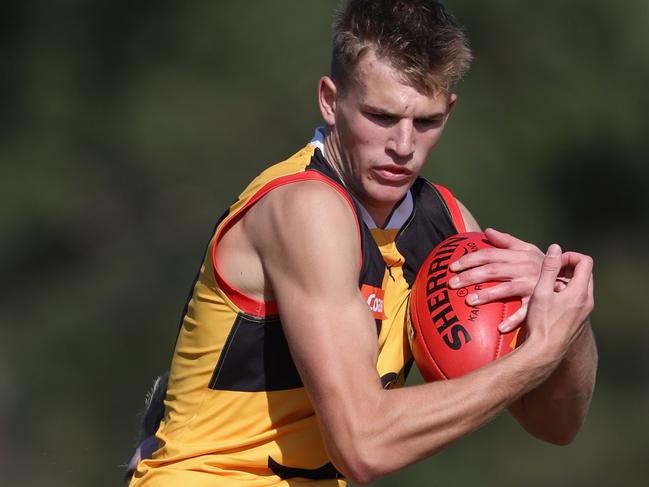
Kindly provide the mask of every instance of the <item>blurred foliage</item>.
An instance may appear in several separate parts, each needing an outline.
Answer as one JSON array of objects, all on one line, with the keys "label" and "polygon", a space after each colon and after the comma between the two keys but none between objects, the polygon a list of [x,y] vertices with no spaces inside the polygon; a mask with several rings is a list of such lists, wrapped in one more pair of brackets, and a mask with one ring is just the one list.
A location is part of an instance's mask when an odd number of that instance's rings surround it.
[{"label": "blurred foliage", "polygon": [[[316,81],[328,68],[331,14],[337,0],[211,1],[180,2],[154,1],[8,0],[0,5],[0,161],[3,204],[0,208],[0,269],[4,276],[0,298],[0,469],[4,485],[117,485],[136,438],[138,412],[152,377],[166,368],[173,348],[179,315],[212,226],[223,209],[261,168],[291,154],[309,138],[319,119],[315,98]],[[553,241],[596,256],[597,307],[593,319],[600,350],[599,382],[588,422],[573,446],[557,449],[532,440],[505,415],[430,459],[376,483],[381,486],[402,485],[598,486],[643,484],[649,472],[645,456],[649,403],[649,332],[642,314],[647,275],[648,149],[646,110],[649,105],[649,2],[637,0],[614,4],[600,0],[532,2],[448,0],[447,5],[467,28],[477,60],[459,90],[459,99],[443,140],[431,159],[425,175],[452,188],[483,224],[504,229],[544,247]]]}]

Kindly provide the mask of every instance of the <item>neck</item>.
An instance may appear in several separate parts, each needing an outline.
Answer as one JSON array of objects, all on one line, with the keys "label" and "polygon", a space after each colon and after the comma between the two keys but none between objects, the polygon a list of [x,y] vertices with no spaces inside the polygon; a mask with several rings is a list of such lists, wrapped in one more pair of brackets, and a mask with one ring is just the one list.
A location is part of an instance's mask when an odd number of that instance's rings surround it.
[{"label": "neck", "polygon": [[344,163],[344,156],[340,139],[334,127],[328,126],[325,128],[324,149],[324,157],[338,177],[347,191],[363,206],[374,222],[377,227],[382,228],[387,222],[393,208],[385,208],[381,206],[375,206],[370,203],[360,196],[351,183],[353,180],[346,170],[346,166]]},{"label": "neck", "polygon": [[337,133],[334,127],[328,126],[325,128],[324,147],[324,155],[326,160],[338,177],[347,191],[362,205],[373,220],[376,226],[380,228],[384,227],[389,217],[393,210],[393,207],[387,208],[380,206],[374,206],[364,199],[360,197],[358,193],[348,181],[352,181],[345,170],[344,158],[341,144]]},{"label": "neck", "polygon": [[351,190],[346,183],[346,179],[343,174],[341,161],[342,159],[340,142],[336,132],[333,127],[328,126],[325,128],[324,147],[324,155],[326,160],[332,168],[343,184],[348,191],[352,191]]},{"label": "neck", "polygon": [[388,211],[383,208],[374,208],[363,203],[363,206],[369,215],[372,219],[376,227],[383,229],[388,224],[388,220],[394,209],[395,208],[390,208]]}]

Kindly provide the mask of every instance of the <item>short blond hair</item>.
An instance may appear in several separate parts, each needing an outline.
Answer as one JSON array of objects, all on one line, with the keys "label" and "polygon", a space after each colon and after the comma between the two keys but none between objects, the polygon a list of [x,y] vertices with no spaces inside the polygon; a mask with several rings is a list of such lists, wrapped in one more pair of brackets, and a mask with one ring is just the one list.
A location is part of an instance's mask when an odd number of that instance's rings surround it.
[{"label": "short blond hair", "polygon": [[403,74],[404,81],[425,94],[450,93],[456,84],[468,71],[472,58],[466,35],[455,19],[445,8],[441,2],[434,0],[349,0],[346,5],[337,12],[333,28],[333,47],[331,69],[332,77],[342,91],[346,89],[352,72],[361,57],[371,49],[379,59],[384,59]]}]

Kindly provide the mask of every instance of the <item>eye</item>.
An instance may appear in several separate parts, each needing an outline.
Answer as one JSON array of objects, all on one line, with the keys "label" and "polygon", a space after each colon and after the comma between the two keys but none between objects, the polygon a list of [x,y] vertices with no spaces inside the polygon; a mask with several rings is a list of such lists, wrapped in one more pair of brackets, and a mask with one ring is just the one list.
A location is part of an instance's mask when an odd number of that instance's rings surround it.
[{"label": "eye", "polygon": [[422,130],[433,129],[439,127],[443,121],[443,117],[436,117],[432,118],[419,118],[414,120],[414,124],[417,129]]},{"label": "eye", "polygon": [[380,113],[366,112],[366,116],[373,121],[383,126],[389,126],[395,124],[398,120],[396,116],[384,113]]}]

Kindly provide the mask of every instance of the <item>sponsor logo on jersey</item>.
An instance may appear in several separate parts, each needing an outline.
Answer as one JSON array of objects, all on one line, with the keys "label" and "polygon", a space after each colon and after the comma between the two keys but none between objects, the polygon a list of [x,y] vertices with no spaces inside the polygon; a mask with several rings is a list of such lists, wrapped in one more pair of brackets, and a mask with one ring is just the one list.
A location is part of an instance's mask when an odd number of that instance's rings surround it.
[{"label": "sponsor logo on jersey", "polygon": [[383,320],[387,318],[384,311],[384,289],[375,287],[365,284],[363,284],[361,288],[361,292],[374,316],[375,319]]}]

